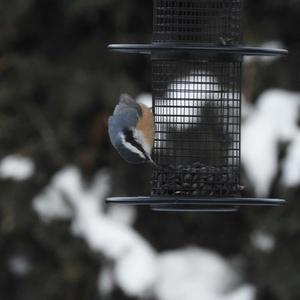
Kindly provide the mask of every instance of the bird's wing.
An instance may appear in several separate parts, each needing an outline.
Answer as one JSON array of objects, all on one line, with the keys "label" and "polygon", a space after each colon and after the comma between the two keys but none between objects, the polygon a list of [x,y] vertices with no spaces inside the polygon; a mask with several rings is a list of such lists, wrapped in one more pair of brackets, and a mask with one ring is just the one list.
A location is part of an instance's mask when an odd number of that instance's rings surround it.
[{"label": "bird's wing", "polygon": [[113,115],[109,117],[108,124],[109,128],[113,128],[113,129],[116,133],[120,132],[125,129],[136,127],[136,125],[138,121],[138,114],[136,110],[132,108],[131,108],[126,107],[121,110],[119,110],[115,111]]},{"label": "bird's wing", "polygon": [[118,105],[116,107],[114,111],[114,114],[117,114],[125,109],[129,109],[128,108],[136,110],[137,113],[139,117],[142,117],[143,114],[141,106],[133,99],[127,94],[121,94]]}]

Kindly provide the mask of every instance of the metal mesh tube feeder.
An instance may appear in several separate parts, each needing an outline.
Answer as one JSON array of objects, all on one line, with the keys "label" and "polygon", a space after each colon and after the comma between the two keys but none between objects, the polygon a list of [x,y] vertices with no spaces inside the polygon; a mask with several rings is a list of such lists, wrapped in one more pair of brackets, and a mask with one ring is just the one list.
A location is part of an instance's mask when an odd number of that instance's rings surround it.
[{"label": "metal mesh tube feeder", "polygon": [[166,211],[235,211],[242,206],[282,206],[285,201],[281,199],[247,198],[242,197],[242,186],[240,185],[241,101],[242,64],[244,55],[261,55],[265,56],[282,55],[288,52],[283,49],[271,49],[243,46],[241,25],[242,7],[242,0],[154,0],[153,19],[153,42],[149,44],[119,44],[109,45],[110,49],[115,51],[150,55],[152,63],[152,85],[153,101],[152,106],[155,122],[155,139],[153,158],[159,167],[153,170],[151,181],[152,186],[151,195],[147,197],[116,197],[106,199],[110,203],[122,203],[136,205],[149,205],[153,210]]}]

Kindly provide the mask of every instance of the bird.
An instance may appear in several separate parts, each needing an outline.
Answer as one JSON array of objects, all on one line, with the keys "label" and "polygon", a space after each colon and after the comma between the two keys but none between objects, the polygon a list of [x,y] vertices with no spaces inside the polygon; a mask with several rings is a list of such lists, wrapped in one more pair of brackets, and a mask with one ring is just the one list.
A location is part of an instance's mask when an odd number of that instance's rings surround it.
[{"label": "bird", "polygon": [[118,103],[113,111],[113,115],[108,118],[108,131],[111,143],[123,159],[130,163],[137,164],[149,162],[158,167],[151,157],[152,147],[153,149],[155,131],[154,126],[154,119],[152,111],[146,105],[137,103],[132,97],[127,94],[121,94]]}]

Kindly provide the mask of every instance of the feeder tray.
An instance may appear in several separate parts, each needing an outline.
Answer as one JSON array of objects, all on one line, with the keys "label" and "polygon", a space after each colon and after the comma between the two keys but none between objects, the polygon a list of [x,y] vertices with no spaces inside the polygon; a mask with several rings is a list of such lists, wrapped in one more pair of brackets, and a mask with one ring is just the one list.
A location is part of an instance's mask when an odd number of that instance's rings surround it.
[{"label": "feeder tray", "polygon": [[282,206],[285,201],[281,199],[247,198],[241,196],[243,188],[240,184],[241,106],[241,92],[242,64],[244,55],[257,55],[270,56],[287,54],[285,49],[269,49],[243,46],[241,26],[242,0],[154,0],[153,35],[153,44],[119,44],[109,45],[109,49],[120,52],[144,54],[149,54],[152,61],[152,86],[153,100],[152,107],[155,124],[155,141],[153,151],[153,159],[159,167],[153,169],[151,180],[152,188],[150,197],[120,197],[108,198],[106,202],[148,206],[157,211],[176,211],[233,212],[244,206]]},{"label": "feeder tray", "polygon": [[288,53],[286,49],[275,49],[254,47],[232,46],[208,46],[202,45],[174,44],[162,44],[155,43],[151,44],[112,44],[107,47],[113,51],[125,53],[142,54],[151,55],[165,53],[169,55],[173,53],[174,54],[199,54],[201,55],[206,54],[236,54],[246,56],[271,56],[284,55]]}]

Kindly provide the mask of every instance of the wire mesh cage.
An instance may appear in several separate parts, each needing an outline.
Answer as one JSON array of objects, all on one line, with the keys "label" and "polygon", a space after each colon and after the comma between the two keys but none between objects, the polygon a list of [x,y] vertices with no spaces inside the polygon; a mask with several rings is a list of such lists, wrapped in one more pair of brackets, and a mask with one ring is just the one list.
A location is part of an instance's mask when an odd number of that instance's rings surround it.
[{"label": "wire mesh cage", "polygon": [[191,43],[215,44],[224,41],[235,44],[241,43],[241,0],[155,0],[153,13],[154,17],[153,24],[153,42],[158,43],[174,42]]},{"label": "wire mesh cage", "polygon": [[109,202],[151,205],[154,210],[232,211],[243,205],[281,205],[285,200],[275,199],[242,198],[242,187],[240,183],[241,91],[242,63],[244,55],[270,55],[285,54],[286,50],[274,49],[265,49],[242,46],[242,0],[154,0],[153,19],[153,40],[152,44],[110,45],[111,49],[123,52],[150,54],[152,62],[152,86],[153,100],[152,107],[155,123],[155,139],[153,157],[159,168],[154,168],[151,180],[152,188],[150,197],[110,198]]},{"label": "wire mesh cage", "polygon": [[227,61],[216,59],[193,60],[154,60],[153,65],[153,106],[156,128],[156,135],[154,147],[154,159],[160,167],[154,170],[152,180],[152,195],[219,196],[240,196],[239,172],[240,156],[240,93],[241,64],[240,60],[231,59]]}]

